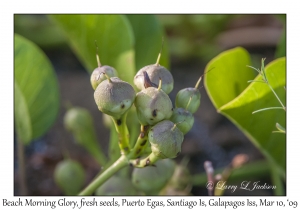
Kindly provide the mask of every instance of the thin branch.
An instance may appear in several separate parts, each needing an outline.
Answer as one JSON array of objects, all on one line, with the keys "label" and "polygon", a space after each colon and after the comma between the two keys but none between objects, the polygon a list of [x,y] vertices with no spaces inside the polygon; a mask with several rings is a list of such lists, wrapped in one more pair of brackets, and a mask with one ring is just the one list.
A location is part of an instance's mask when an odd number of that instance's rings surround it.
[{"label": "thin branch", "polygon": [[249,80],[248,83],[252,82],[256,82],[267,83],[265,81],[255,80]]},{"label": "thin branch", "polygon": [[268,107],[270,108],[265,108],[257,110],[251,113],[253,114],[263,111],[267,110],[278,109],[284,109],[281,107]]}]

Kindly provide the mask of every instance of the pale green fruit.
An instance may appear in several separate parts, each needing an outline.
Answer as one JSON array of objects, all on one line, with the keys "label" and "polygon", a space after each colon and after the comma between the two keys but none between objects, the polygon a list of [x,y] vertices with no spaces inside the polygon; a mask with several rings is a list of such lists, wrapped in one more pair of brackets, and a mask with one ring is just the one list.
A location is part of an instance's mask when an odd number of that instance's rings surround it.
[{"label": "pale green fruit", "polygon": [[118,119],[130,108],[134,101],[135,97],[135,92],[132,86],[128,83],[124,81],[123,81],[116,77],[112,77],[112,78],[105,80],[99,84],[94,93],[94,98],[99,110],[104,113]]},{"label": "pale green fruit", "polygon": [[[193,114],[194,113],[197,111],[200,105],[200,97],[201,99],[200,91],[196,88],[186,88],[179,91],[176,96],[175,106],[179,108],[183,108],[187,110]],[[189,106],[187,108],[188,102],[189,104]],[[189,101],[191,97],[191,101],[189,102]]]},{"label": "pale green fruit", "polygon": [[153,125],[162,120],[170,118],[172,114],[172,103],[169,97],[163,90],[152,87],[143,90],[136,95],[135,101],[134,103],[137,111],[137,115],[139,120],[142,125]]},{"label": "pale green fruit", "polygon": [[94,90],[96,89],[99,84],[103,81],[107,79],[107,76],[106,78],[105,74],[110,77],[116,77],[118,76],[117,72],[114,68],[110,66],[104,65],[105,66],[97,67],[92,73],[90,79],[91,84]]},{"label": "pale green fruit", "polygon": [[93,126],[93,122],[92,118],[90,114],[86,109],[79,107],[73,107],[68,110],[67,111],[64,117],[64,125],[66,129],[72,132],[81,132],[92,126]]},{"label": "pale green fruit", "polygon": [[144,84],[144,79],[143,72],[146,71],[152,83],[156,84],[157,87],[159,85],[159,81],[161,78],[162,82],[162,90],[167,94],[168,94],[173,90],[174,82],[172,74],[164,67],[156,64],[152,64],[144,67],[138,71],[134,78],[134,83],[139,90],[141,90],[145,89]]},{"label": "pale green fruit", "polygon": [[177,126],[184,135],[191,129],[194,123],[194,116],[188,111],[183,108],[175,108],[174,110],[173,108],[173,113],[170,119],[173,123],[177,124]]},{"label": "pale green fruit", "polygon": [[78,162],[71,160],[64,160],[60,162],[59,162],[56,167],[54,173],[54,178],[55,182],[64,193],[66,195],[76,195],[79,193],[83,186],[85,179],[84,169],[82,167]]},{"label": "pale green fruit", "polygon": [[137,195],[137,191],[131,181],[124,177],[119,177],[115,175],[116,176],[114,176],[110,178],[102,185],[95,191],[95,195],[98,196],[108,195],[109,196],[128,196]]},{"label": "pale green fruit", "polygon": [[162,159],[167,158],[175,158],[181,151],[181,146],[184,138],[183,134],[176,125],[172,122],[168,120],[164,120],[164,121],[158,123],[150,129],[149,133],[148,134],[148,138],[151,145],[151,147],[152,153]]},{"label": "pale green fruit", "polygon": [[85,148],[102,166],[104,164],[104,160],[106,159],[102,152],[101,148],[97,140],[97,138],[95,129],[92,117],[90,113],[87,109],[79,107],[71,107],[73,108],[68,109],[64,117],[64,124],[65,128],[71,132],[74,136],[74,138],[78,144],[79,144]]},{"label": "pale green fruit", "polygon": [[175,169],[175,165],[176,165],[174,161],[170,159],[165,159],[163,160],[158,160],[155,164],[155,166],[149,166],[142,168],[134,168],[133,172],[132,173],[132,182],[135,187],[140,190],[144,192],[148,195],[157,195],[162,188],[167,184],[173,173]]}]

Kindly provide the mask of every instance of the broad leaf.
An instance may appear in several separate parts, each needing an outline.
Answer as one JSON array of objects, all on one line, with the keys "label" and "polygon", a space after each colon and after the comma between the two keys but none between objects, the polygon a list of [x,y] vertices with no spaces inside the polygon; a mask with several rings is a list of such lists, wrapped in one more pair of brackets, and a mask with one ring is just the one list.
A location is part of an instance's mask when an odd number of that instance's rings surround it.
[{"label": "broad leaf", "polygon": [[116,69],[120,78],[128,82],[132,83],[132,79],[135,74],[134,57],[134,50],[133,46],[134,42],[134,36],[129,22],[125,16],[121,15],[49,15],[61,28],[68,39],[75,53],[88,72],[92,72],[97,66],[95,41],[96,39],[99,50],[98,52],[100,59],[102,65],[110,65]]},{"label": "broad leaf", "polygon": [[126,15],[130,22],[134,33],[135,41],[135,62],[137,70],[147,65],[156,63],[156,60],[161,49],[162,44],[162,40],[164,37],[164,42],[163,49],[160,61],[160,65],[161,65],[167,68],[169,67],[168,47],[166,42],[166,38],[164,34],[163,28],[155,15]]},{"label": "broad leaf", "polygon": [[56,118],[59,107],[59,94],[57,78],[49,60],[39,48],[31,42],[24,38],[18,35],[15,35],[15,47],[14,51],[15,63],[14,75],[15,75],[14,81],[15,85],[14,96],[15,103],[14,108],[15,119],[17,135],[25,144],[29,144],[31,140],[44,134],[50,127]]},{"label": "broad leaf", "polygon": [[[280,107],[280,104],[267,84],[259,82],[255,82],[250,84],[244,81],[244,86],[248,85],[249,86],[238,95],[233,88],[232,80],[227,80],[228,76],[225,70],[217,75],[216,74],[217,69],[207,74],[206,82],[206,89],[211,93],[210,96],[219,112],[223,114],[239,127],[270,161],[274,163],[282,174],[285,174],[286,160],[286,138],[285,134],[271,133],[276,130],[276,123],[278,123],[284,127],[286,126],[286,114],[284,110],[277,109],[264,111],[253,114],[251,113],[257,110],[270,107]],[[285,65],[285,58],[280,58],[269,64],[265,69],[268,80],[270,84],[281,100],[284,104],[286,103],[285,98],[286,93],[284,88],[286,79]],[[240,74],[242,70],[246,75],[250,71],[255,71],[250,68],[236,68],[236,63],[232,63],[232,65],[227,65],[227,68],[231,75]],[[209,65],[206,69],[207,69],[224,59],[226,55],[228,60],[229,51],[228,51],[216,57]],[[240,60],[245,57],[245,53],[241,51],[235,54],[236,60]],[[261,75],[258,75],[255,79],[255,81],[262,81]],[[215,73],[218,78],[212,78],[210,73]],[[228,99],[225,99],[227,94],[229,95]],[[213,80],[218,80],[218,84]],[[222,87],[217,85],[222,83]],[[223,79],[223,83],[219,81]],[[225,86],[232,86],[230,87],[223,87]]]},{"label": "broad leaf", "polygon": [[[239,96],[229,103],[220,108],[221,113],[222,113],[234,122],[253,142],[271,161],[276,163],[280,167],[282,171],[285,171],[286,161],[286,134],[271,133],[276,130],[276,123],[278,123],[284,127],[286,126],[286,112],[283,110],[273,109],[275,110],[268,110],[252,114],[253,111],[270,107],[280,107],[280,104],[273,93],[267,85],[263,83],[256,82],[249,85],[245,91]],[[284,87],[286,84],[286,80],[285,65],[286,65],[285,58],[281,58],[274,61],[266,67],[266,74],[270,84],[284,105],[286,101],[285,97],[286,93]],[[260,74],[255,80],[261,80]]]},{"label": "broad leaf", "polygon": [[247,51],[240,47],[232,49],[222,53],[210,61],[207,65],[205,71],[212,70],[205,76],[205,80],[204,80],[207,92],[214,105],[218,109],[225,104],[229,102],[239,95],[248,85],[247,81],[253,78],[255,74],[252,70],[247,67],[247,65],[250,65],[250,57]]}]

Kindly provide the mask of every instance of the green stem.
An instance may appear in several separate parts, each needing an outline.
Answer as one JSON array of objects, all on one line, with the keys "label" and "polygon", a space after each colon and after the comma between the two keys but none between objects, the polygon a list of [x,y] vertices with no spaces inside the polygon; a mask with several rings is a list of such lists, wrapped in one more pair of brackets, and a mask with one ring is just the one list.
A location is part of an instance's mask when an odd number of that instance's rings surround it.
[{"label": "green stem", "polygon": [[116,129],[119,135],[119,145],[121,152],[122,155],[125,155],[129,153],[130,151],[129,138],[129,134],[126,122],[127,113],[126,113],[122,115],[120,119],[118,119],[112,118],[114,122]]},{"label": "green stem", "polygon": [[141,155],[145,148],[147,144],[148,136],[149,126],[145,126],[141,125],[141,130],[140,134],[132,151],[132,157],[135,158],[139,157]]},{"label": "green stem", "polygon": [[108,168],[98,177],[89,184],[83,191],[79,193],[79,196],[83,196],[92,195],[97,188],[107,180],[114,174],[127,165],[128,165],[128,161],[126,156],[124,155],[122,155],[117,161]]},{"label": "green stem", "polygon": [[145,158],[141,160],[140,159],[132,160],[130,162],[133,166],[134,164],[134,167],[142,168],[147,166],[154,165],[154,163],[160,159],[160,158],[155,155],[152,152],[150,155]]},{"label": "green stem", "polygon": [[273,89],[272,86],[268,83],[267,83],[269,87],[274,94],[275,96],[278,100],[284,110],[286,110],[286,108],[281,101],[276,93]]},{"label": "green stem", "polygon": [[111,163],[115,161],[119,158],[120,154],[118,146],[118,134],[116,130],[114,125],[112,124],[110,127],[110,131],[109,148],[109,158]]},{"label": "green stem", "polygon": [[26,182],[26,175],[25,162],[24,145],[21,139],[17,137],[17,144],[18,160],[18,164],[19,172],[18,170],[19,177],[20,191],[20,195],[27,195],[28,193]]},{"label": "green stem", "polygon": [[103,153],[101,148],[99,147],[100,148],[96,147],[89,147],[89,149],[87,149],[90,153],[96,160],[99,164],[99,165],[103,167],[107,164],[108,160],[107,159]]},{"label": "green stem", "polygon": [[278,109],[284,109],[281,107],[267,107],[269,108],[265,108],[257,110],[251,113],[253,114],[263,111],[267,110]]},{"label": "green stem", "polygon": [[284,196],[285,194],[283,184],[279,173],[277,172],[276,167],[273,163],[270,163],[271,167],[271,174],[273,186],[274,185],[277,187],[274,190],[274,194],[277,196]]}]

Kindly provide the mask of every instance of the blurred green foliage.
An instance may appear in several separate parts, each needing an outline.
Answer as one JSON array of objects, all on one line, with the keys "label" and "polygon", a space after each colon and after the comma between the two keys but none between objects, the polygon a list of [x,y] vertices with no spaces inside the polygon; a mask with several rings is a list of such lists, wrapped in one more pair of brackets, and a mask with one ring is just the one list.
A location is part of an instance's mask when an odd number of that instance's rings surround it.
[{"label": "blurred green foliage", "polygon": [[29,144],[32,140],[41,136],[47,131],[54,122],[57,116],[59,107],[59,95],[58,82],[53,68],[50,62],[44,53],[32,42],[19,35],[15,34],[14,39],[15,43],[14,54],[14,100],[15,98],[14,110],[16,129],[18,137],[22,140],[24,144]]},{"label": "blurred green foliage", "polygon": [[[206,67],[206,72],[213,67],[216,69],[205,76],[205,87],[210,98],[218,111],[232,121],[272,163],[276,165],[278,171],[281,175],[285,175],[286,159],[286,134],[271,133],[276,130],[275,124],[278,123],[284,127],[286,126],[286,114],[284,110],[269,110],[253,114],[254,111],[265,108],[281,106],[268,85],[261,82],[254,82],[248,85],[247,80],[262,81],[260,74],[254,79],[254,70],[245,66],[250,65],[249,55],[247,51],[241,48],[235,48],[230,50],[223,52],[208,63]],[[275,60],[266,66],[265,71],[270,85],[275,91],[284,104],[286,103],[285,99],[286,93],[284,89],[286,85],[286,79],[285,58],[281,58]]]}]

